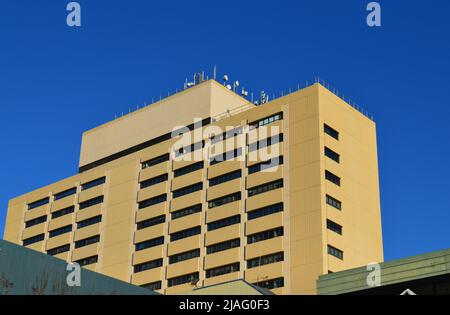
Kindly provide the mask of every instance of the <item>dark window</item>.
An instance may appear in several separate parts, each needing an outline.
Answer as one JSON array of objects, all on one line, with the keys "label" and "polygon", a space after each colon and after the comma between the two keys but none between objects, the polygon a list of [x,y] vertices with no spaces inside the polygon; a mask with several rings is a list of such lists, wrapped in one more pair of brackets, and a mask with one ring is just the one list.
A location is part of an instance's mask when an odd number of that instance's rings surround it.
[{"label": "dark window", "polygon": [[170,240],[173,241],[179,240],[185,238],[200,234],[201,232],[201,227],[199,226],[196,227],[184,230],[170,234]]},{"label": "dark window", "polygon": [[284,287],[284,278],[282,277],[278,278],[269,280],[264,280],[259,282],[253,283],[256,285],[263,288],[270,289],[268,290],[272,289]]},{"label": "dark window", "polygon": [[250,129],[254,129],[262,126],[267,125],[279,120],[283,119],[283,115],[280,111],[280,113],[275,114],[259,120],[255,122],[248,124],[250,125]]},{"label": "dark window", "polygon": [[46,221],[47,220],[47,216],[45,215],[40,217],[39,217],[25,222],[25,227],[28,228],[42,223]]},{"label": "dark window", "polygon": [[160,175],[146,180],[141,182],[140,185],[140,189],[142,189],[164,182],[168,180],[168,174],[166,173],[167,174]]},{"label": "dark window", "polygon": [[140,286],[143,288],[145,288],[153,291],[158,290],[160,290],[162,286],[162,281],[156,281],[156,282],[145,284]]},{"label": "dark window", "polygon": [[100,236],[98,235],[91,237],[77,241],[75,243],[75,248],[79,248],[87,246],[93,244],[98,243],[100,240]]},{"label": "dark window", "polygon": [[278,253],[272,254],[259,257],[251,259],[247,261],[247,267],[248,269],[260,266],[274,263],[283,261],[284,259],[284,255],[283,251]]},{"label": "dark window", "polygon": [[324,132],[337,140],[339,140],[339,132],[334,129],[328,125],[326,124],[324,124]]},{"label": "dark window", "polygon": [[211,245],[207,247],[207,254],[211,254],[222,251],[238,247],[240,246],[240,239],[238,238],[236,239],[235,239],[219,243]]},{"label": "dark window", "polygon": [[248,173],[251,174],[262,171],[269,168],[280,165],[283,165],[283,156],[280,156],[260,163],[258,163],[248,167]]},{"label": "dark window", "polygon": [[152,166],[168,161],[170,157],[169,153],[167,153],[162,155],[151,159],[142,163],[142,169],[145,169]]},{"label": "dark window", "polygon": [[80,203],[79,205],[79,209],[81,210],[95,205],[103,203],[104,199],[104,196],[99,196]]},{"label": "dark window", "polygon": [[156,260],[155,260],[139,264],[134,266],[134,273],[138,273],[147,270],[157,268],[162,266],[163,261],[162,259],[158,259]]},{"label": "dark window", "polygon": [[93,256],[85,258],[75,261],[77,263],[81,266],[84,266],[96,263],[98,262],[98,256],[96,255],[94,256]]},{"label": "dark window", "polygon": [[174,171],[174,177],[178,177],[192,172],[196,171],[200,169],[203,169],[204,165],[204,163],[205,162],[201,161],[178,169]]},{"label": "dark window", "polygon": [[66,245],[61,246],[51,249],[50,248],[47,252],[48,255],[52,256],[69,251],[70,249],[70,244],[66,244]]},{"label": "dark window", "polygon": [[247,243],[250,244],[278,237],[283,236],[283,227],[279,227],[274,229],[268,230],[250,235],[247,238]]},{"label": "dark window", "polygon": [[172,264],[187,260],[194,258],[196,258],[200,256],[200,249],[196,249],[194,250],[193,250],[170,256],[169,257],[169,264]]},{"label": "dark window", "polygon": [[175,211],[171,213],[171,218],[172,220],[186,216],[196,213],[201,212],[202,210],[202,206],[201,204],[197,204],[197,205],[192,206]]},{"label": "dark window", "polygon": [[284,211],[283,210],[283,203],[280,203],[276,204],[253,210],[247,214],[248,216],[248,220],[252,220],[275,213]]},{"label": "dark window", "polygon": [[82,191],[85,190],[101,185],[105,183],[106,177],[102,177],[102,178],[97,179],[81,185],[81,189]]},{"label": "dark window", "polygon": [[168,287],[169,287],[180,285],[186,283],[191,283],[194,281],[199,279],[199,273],[197,272],[194,273],[177,277],[168,279]]},{"label": "dark window", "polygon": [[340,186],[341,182],[341,178],[332,173],[326,170],[325,173],[325,178],[331,182],[337,185],[338,186]]},{"label": "dark window", "polygon": [[23,240],[23,246],[27,246],[41,241],[44,240],[45,235],[43,234],[39,234],[39,235],[28,238]]},{"label": "dark window", "polygon": [[211,166],[219,163],[225,161],[233,159],[238,157],[242,155],[242,150],[241,148],[237,148],[237,149],[232,150],[218,155],[210,159],[210,164]]},{"label": "dark window", "polygon": [[281,133],[282,134],[275,135],[271,137],[264,139],[258,141],[253,143],[249,144],[249,152],[251,152],[263,148],[271,146],[271,145],[283,142],[283,134]]},{"label": "dark window", "polygon": [[178,189],[174,191],[173,192],[173,198],[177,198],[185,195],[190,194],[194,192],[199,191],[203,189],[203,183],[197,183],[192,185]]},{"label": "dark window", "polygon": [[162,195],[161,195],[139,202],[138,208],[140,209],[144,208],[161,203],[166,201],[167,200],[167,196],[168,195],[164,194]]},{"label": "dark window", "polygon": [[139,230],[156,225],[161,224],[165,222],[165,215],[161,215],[161,216],[156,217],[145,220],[137,223],[137,230]]},{"label": "dark window", "polygon": [[236,215],[236,216],[229,217],[224,219],[218,220],[207,224],[207,227],[208,231],[212,231],[218,229],[240,223],[241,219],[240,215]]},{"label": "dark window", "polygon": [[326,195],[326,202],[327,204],[332,206],[337,209],[340,210],[342,209],[342,203],[338,200],[328,195]]},{"label": "dark window", "polygon": [[209,186],[212,187],[238,178],[241,178],[242,174],[242,172],[240,169],[238,170],[215,177],[209,180]]},{"label": "dark window", "polygon": [[63,234],[68,233],[72,231],[72,225],[68,225],[51,231],[49,231],[49,238],[52,238]]},{"label": "dark window", "polygon": [[77,229],[79,229],[92,225],[96,224],[102,221],[102,217],[103,216],[99,215],[79,222],[77,224]]},{"label": "dark window", "polygon": [[338,163],[340,163],[340,155],[334,151],[330,149],[327,146],[326,148],[325,146],[324,151],[325,156],[326,156]]},{"label": "dark window", "polygon": [[46,198],[33,202],[29,204],[28,205],[28,210],[30,210],[44,205],[49,203],[49,197],[46,197]]},{"label": "dark window", "polygon": [[70,189],[69,189],[59,193],[57,193],[54,195],[54,199],[55,201],[61,199],[62,199],[71,195],[72,195],[76,194],[77,190],[77,188],[75,187]]},{"label": "dark window", "polygon": [[135,250],[138,251],[153,247],[164,244],[164,237],[162,236],[160,237],[159,237],[149,240],[135,244]]},{"label": "dark window", "polygon": [[54,219],[68,214],[73,213],[75,208],[74,206],[70,206],[70,207],[65,208],[52,213],[52,219]]},{"label": "dark window", "polygon": [[339,259],[343,260],[343,251],[340,250],[330,245],[328,245],[328,254],[329,254]]},{"label": "dark window", "polygon": [[263,193],[273,190],[278,189],[283,187],[283,181],[282,179],[271,182],[248,189],[248,195],[249,197],[257,195]]},{"label": "dark window", "polygon": [[240,264],[238,263],[234,263],[228,265],[210,269],[206,270],[206,278],[210,278],[222,275],[231,273],[236,272],[240,270]]},{"label": "dark window", "polygon": [[238,127],[231,130],[229,130],[221,134],[213,136],[211,139],[211,144],[213,144],[227,139],[232,138],[243,133],[243,127]]},{"label": "dark window", "polygon": [[209,208],[213,208],[221,206],[235,201],[241,200],[241,192],[237,192],[223,197],[217,198],[208,202],[208,206]]},{"label": "dark window", "polygon": [[178,157],[184,154],[196,151],[196,150],[201,149],[204,147],[204,143],[206,143],[202,140],[203,141],[198,142],[182,148],[175,150],[175,157]]},{"label": "dark window", "polygon": [[338,234],[342,235],[342,226],[328,219],[327,220],[327,228],[332,231]]}]

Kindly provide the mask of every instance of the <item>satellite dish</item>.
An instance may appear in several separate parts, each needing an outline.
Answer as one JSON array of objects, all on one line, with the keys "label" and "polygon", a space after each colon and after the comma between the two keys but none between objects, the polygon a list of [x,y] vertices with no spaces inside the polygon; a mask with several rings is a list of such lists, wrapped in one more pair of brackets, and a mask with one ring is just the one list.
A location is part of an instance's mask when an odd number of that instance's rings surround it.
[{"label": "satellite dish", "polygon": [[237,87],[239,86],[239,81],[235,81],[234,85]]},{"label": "satellite dish", "polygon": [[226,82],[227,82],[229,78],[228,79],[228,75],[224,75],[223,77],[223,81]]},{"label": "satellite dish", "polygon": [[232,88],[230,84],[226,85],[227,90],[228,89],[231,90]]}]

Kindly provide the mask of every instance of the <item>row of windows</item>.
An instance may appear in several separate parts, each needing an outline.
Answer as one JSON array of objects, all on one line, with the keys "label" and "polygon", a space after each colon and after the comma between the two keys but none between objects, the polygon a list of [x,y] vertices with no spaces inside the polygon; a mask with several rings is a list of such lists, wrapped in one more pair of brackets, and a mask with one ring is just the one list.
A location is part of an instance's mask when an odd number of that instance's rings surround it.
[{"label": "row of windows", "polygon": [[82,191],[87,190],[94,187],[104,184],[106,180],[106,177],[103,177],[96,179],[81,185],[81,189]]},{"label": "row of windows", "polygon": [[236,216],[229,217],[224,219],[218,220],[207,224],[207,229],[208,231],[212,231],[218,229],[240,223],[241,221],[241,219],[240,215],[236,215]]},{"label": "row of windows", "polygon": [[44,205],[49,203],[50,199],[51,198],[47,197],[40,200],[33,202],[29,204],[28,205],[28,210],[32,210],[33,209]]},{"label": "row of windows", "polygon": [[65,208],[52,213],[52,219],[58,218],[65,215],[70,214],[74,212],[75,208],[74,206],[70,206],[70,207]]},{"label": "row of windows", "polygon": [[45,215],[40,217],[39,217],[25,222],[25,227],[28,228],[42,223],[46,221],[47,219],[47,215]]},{"label": "row of windows", "polygon": [[239,271],[240,269],[240,264],[238,263],[235,263],[231,264],[206,270],[206,278],[210,278],[226,274]]},{"label": "row of windows", "polygon": [[236,158],[242,155],[242,150],[241,148],[237,148],[237,149],[232,150],[218,155],[214,157],[210,160],[210,164],[211,166],[214,165],[221,163],[221,162]]},{"label": "row of windows", "polygon": [[72,225],[68,225],[51,231],[49,231],[49,238],[52,238],[63,234],[68,233],[72,231]]},{"label": "row of windows", "polygon": [[169,257],[169,264],[172,264],[187,260],[194,258],[196,258],[200,256],[200,249],[196,249],[194,250],[193,250],[170,256]]},{"label": "row of windows", "polygon": [[248,189],[248,195],[249,197],[253,196],[283,187],[283,179],[281,179],[268,183],[264,184]]},{"label": "row of windows", "polygon": [[199,162],[174,170],[174,177],[178,177],[184,175],[198,170],[203,169],[204,165],[204,162],[202,161]]},{"label": "row of windows", "polygon": [[93,244],[98,243],[100,240],[100,235],[96,235],[85,239],[80,240],[75,242],[75,248],[79,248],[87,246]]},{"label": "row of windows", "polygon": [[340,177],[339,177],[327,170],[325,172],[325,179],[339,186],[341,185],[341,181]]},{"label": "row of windows", "polygon": [[283,236],[284,231],[282,226],[277,228],[268,230],[257,233],[247,236],[247,243],[250,244],[278,237]]},{"label": "row of windows", "polygon": [[142,169],[146,169],[147,168],[158,164],[163,163],[169,160],[170,158],[170,154],[168,153],[162,155],[151,159],[142,163]]},{"label": "row of windows", "polygon": [[79,205],[79,209],[81,210],[95,205],[103,203],[104,199],[104,196],[99,196],[85,201],[80,203]]},{"label": "row of windows", "polygon": [[203,189],[203,183],[201,182],[189,186],[178,189],[172,192],[173,196],[173,198],[177,198],[194,192],[199,191]]},{"label": "row of windows", "polygon": [[173,241],[179,240],[185,238],[200,234],[201,232],[201,228],[202,227],[199,226],[195,227],[184,230],[170,234],[170,240]]},{"label": "row of windows", "polygon": [[240,246],[240,239],[238,238],[236,239],[235,239],[219,243],[213,245],[207,246],[207,254],[212,254],[217,252],[224,251],[230,249],[235,248]]},{"label": "row of windows", "polygon": [[37,235],[23,240],[23,246],[27,246],[37,242],[43,241],[45,236],[44,233]]},{"label": "row of windows", "polygon": [[164,194],[148,199],[147,199],[138,203],[138,208],[140,209],[144,208],[161,203],[166,201],[167,199],[167,195],[165,194]]},{"label": "row of windows", "polygon": [[184,154],[196,151],[203,148],[205,144],[205,141],[203,140],[198,142],[179,149],[175,150],[175,157],[178,157]]},{"label": "row of windows", "polygon": [[251,174],[262,171],[269,168],[280,165],[283,165],[283,156],[279,156],[279,157],[274,158],[267,161],[261,162],[248,167],[248,174]]},{"label": "row of windows", "polygon": [[254,283],[254,285],[271,290],[271,289],[280,288],[284,287],[284,278],[282,277],[279,278],[261,281]]},{"label": "row of windows", "polygon": [[141,182],[140,183],[140,189],[143,189],[160,183],[164,182],[168,180],[168,174],[166,173],[146,180]]},{"label": "row of windows", "polygon": [[160,290],[162,286],[162,281],[157,281],[155,282],[150,283],[146,284],[140,286],[143,288],[145,288],[153,291],[158,290]]},{"label": "row of windows", "polygon": [[157,268],[162,266],[163,262],[163,260],[162,259],[159,259],[155,260],[139,264],[134,266],[134,273],[138,273],[147,270]]},{"label": "row of windows", "polygon": [[138,243],[135,246],[135,250],[138,251],[153,247],[158,246],[164,244],[164,237],[162,236],[153,239]]},{"label": "row of windows", "polygon": [[186,283],[191,283],[199,279],[199,274],[200,273],[196,272],[195,273],[184,275],[168,279],[168,287],[170,287],[180,285]]},{"label": "row of windows", "polygon": [[241,126],[230,130],[229,130],[221,134],[213,136],[211,139],[211,144],[213,144],[227,139],[232,138],[238,135],[241,135],[243,131],[243,127]]},{"label": "row of windows", "polygon": [[324,152],[325,156],[326,156],[338,163],[340,163],[340,155],[334,151],[328,148],[329,147],[324,147]]},{"label": "row of windows", "polygon": [[156,225],[161,224],[165,222],[165,215],[161,215],[161,216],[156,217],[145,220],[137,223],[137,230],[139,230]]},{"label": "row of windows", "polygon": [[47,252],[48,255],[53,256],[54,256],[61,253],[68,252],[70,249],[70,244],[66,244],[52,249],[49,249]]},{"label": "row of windows", "polygon": [[283,114],[281,113],[276,113],[278,114],[272,115],[270,116],[259,120],[250,124],[250,129],[253,129],[270,124],[276,121],[283,119]]},{"label": "row of windows", "polygon": [[328,125],[326,124],[324,124],[324,132],[337,140],[339,140],[339,132],[334,129]]},{"label": "row of windows", "polygon": [[208,202],[208,206],[209,208],[213,208],[221,206],[235,201],[241,200],[241,192],[237,192],[226,196],[214,199]]},{"label": "row of windows", "polygon": [[96,255],[94,256],[93,256],[85,258],[75,261],[77,263],[81,266],[84,266],[96,263],[98,262],[98,256]]},{"label": "row of windows", "polygon": [[62,192],[58,193],[54,195],[54,199],[55,201],[58,200],[65,198],[72,195],[76,194],[78,188],[74,187],[72,188],[71,188]]},{"label": "row of windows", "polygon": [[229,173],[212,178],[209,181],[209,186],[211,187],[230,181],[239,178],[241,178],[242,174],[242,172],[240,169]]},{"label": "row of windows", "polygon": [[328,219],[327,220],[327,228],[332,231],[338,234],[342,235],[342,226]]},{"label": "row of windows", "polygon": [[283,210],[283,203],[280,203],[276,204],[257,209],[247,213],[248,219],[248,220],[252,220],[275,213],[284,211]]},{"label": "row of windows", "polygon": [[283,261],[284,259],[284,255],[283,251],[278,253],[272,254],[259,257],[251,259],[247,261],[247,268],[250,269],[256,267],[274,263]]},{"label": "row of windows", "polygon": [[201,212],[202,210],[202,206],[201,204],[197,204],[197,205],[192,206],[175,211],[171,213],[171,218],[172,220],[190,215],[196,213]]},{"label": "row of windows", "polygon": [[283,134],[281,133],[282,134],[275,135],[265,139],[260,140],[256,142],[249,144],[249,152],[251,152],[263,148],[271,146],[271,145],[283,142]]},{"label": "row of windows", "polygon": [[99,223],[102,221],[102,215],[99,215],[94,217],[78,222],[77,225],[77,229],[79,229],[92,225]]},{"label": "row of windows", "polygon": [[342,203],[338,200],[328,195],[326,195],[326,203],[339,210],[343,209],[342,208]]},{"label": "row of windows", "polygon": [[328,254],[329,254],[339,259],[343,260],[343,251],[336,248],[330,245],[328,245]]}]

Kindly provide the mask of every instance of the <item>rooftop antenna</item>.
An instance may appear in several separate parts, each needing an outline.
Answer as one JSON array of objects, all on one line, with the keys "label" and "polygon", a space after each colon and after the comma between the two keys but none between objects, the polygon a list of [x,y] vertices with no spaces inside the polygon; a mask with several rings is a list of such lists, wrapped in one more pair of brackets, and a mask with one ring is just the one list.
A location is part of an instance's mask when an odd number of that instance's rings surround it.
[{"label": "rooftop antenna", "polygon": [[236,80],[233,85],[233,91],[236,92],[236,88],[239,87],[239,83],[240,85],[239,81]]},{"label": "rooftop antenna", "polygon": [[229,79],[228,75],[225,74],[223,77],[223,84],[225,87]]},{"label": "rooftop antenna", "polygon": [[216,65],[214,65],[213,72],[213,77],[215,81],[216,79],[217,69]]}]

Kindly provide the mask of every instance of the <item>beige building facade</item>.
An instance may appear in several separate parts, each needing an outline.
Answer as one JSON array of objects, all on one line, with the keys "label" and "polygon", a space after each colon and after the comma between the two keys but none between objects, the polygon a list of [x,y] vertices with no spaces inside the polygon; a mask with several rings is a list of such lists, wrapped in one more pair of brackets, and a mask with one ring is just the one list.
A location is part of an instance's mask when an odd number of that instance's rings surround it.
[{"label": "beige building facade", "polygon": [[4,239],[65,260],[76,262],[88,269],[166,294],[175,294],[240,278],[278,294],[316,294],[316,281],[319,275],[383,261],[376,135],[375,123],[318,83],[261,105],[257,106],[213,80],[208,80],[142,109],[83,133],[78,174],[10,200],[5,228]]}]

